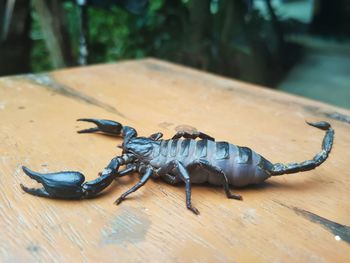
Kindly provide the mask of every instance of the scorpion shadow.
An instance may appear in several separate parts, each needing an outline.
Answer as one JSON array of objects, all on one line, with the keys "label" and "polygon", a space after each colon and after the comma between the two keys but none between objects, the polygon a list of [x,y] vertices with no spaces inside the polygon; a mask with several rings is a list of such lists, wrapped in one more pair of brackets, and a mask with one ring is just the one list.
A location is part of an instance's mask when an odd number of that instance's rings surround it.
[{"label": "scorpion shadow", "polygon": [[[332,181],[320,180],[319,181],[310,179],[301,181],[296,181],[294,182],[290,181],[286,182],[283,178],[284,182],[272,181],[266,181],[262,183],[253,185],[249,185],[241,187],[234,187],[230,186],[230,188],[238,192],[243,195],[243,199],[245,193],[258,192],[268,192],[272,190],[275,191],[275,190],[280,191],[291,190],[297,193],[301,191],[309,191],[313,189],[318,189],[324,188],[321,186],[325,184],[334,183]],[[192,188],[202,188],[204,187],[221,194],[223,190],[221,186],[214,185],[207,183],[202,184],[192,184]],[[170,187],[167,183],[160,180],[157,182],[165,187]],[[183,184],[179,184],[170,186],[171,187],[182,188]]]},{"label": "scorpion shadow", "polygon": [[[275,192],[280,190],[282,191],[289,190],[298,193],[302,191],[309,191],[313,189],[320,189],[324,187],[321,185],[333,183],[333,181],[317,180],[310,178],[306,180],[290,181],[286,182],[286,179],[280,179],[284,181],[278,182],[281,180],[267,181],[259,184],[251,185],[240,187],[234,187],[230,186],[230,189],[237,191],[244,196],[245,193],[258,192],[268,192],[272,190]],[[120,192],[120,186],[127,186],[135,184],[139,180],[139,176],[136,172],[129,175],[131,176],[120,178],[116,178],[114,183],[104,192],[98,196],[103,196],[109,194],[112,192]],[[218,194],[222,194],[223,190],[222,186],[214,185],[207,183],[202,184],[192,184],[192,189],[205,188],[209,189],[213,192],[217,192]],[[170,185],[158,178],[159,179],[153,179],[152,181],[160,186],[164,189],[171,188],[180,189],[184,189],[184,183],[180,183],[175,185]],[[131,195],[129,198],[132,199]]]}]

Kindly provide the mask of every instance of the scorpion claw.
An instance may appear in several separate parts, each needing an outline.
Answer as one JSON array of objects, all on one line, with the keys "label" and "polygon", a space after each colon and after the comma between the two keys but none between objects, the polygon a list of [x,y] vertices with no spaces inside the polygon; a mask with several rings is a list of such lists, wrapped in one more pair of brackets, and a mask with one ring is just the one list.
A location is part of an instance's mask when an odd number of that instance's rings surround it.
[{"label": "scorpion claw", "polygon": [[25,186],[22,184],[20,184],[21,187],[24,192],[25,190],[25,192],[35,196],[46,197],[50,197],[49,193],[43,188],[29,188]]},{"label": "scorpion claw", "polygon": [[79,199],[84,197],[84,192],[82,186],[85,179],[84,175],[78,172],[66,171],[68,172],[48,173],[46,174],[35,172],[24,166],[22,168],[25,174],[36,181],[42,184],[43,188],[36,189],[34,188],[29,188],[22,185],[21,186],[24,191],[30,194],[40,196],[55,198],[64,199]]},{"label": "scorpion claw", "polygon": [[93,123],[97,125],[97,127],[90,128],[77,131],[79,133],[91,133],[100,132],[112,135],[120,135],[121,132],[123,127],[120,123],[114,121],[101,119],[85,118],[82,118],[77,120],[78,121],[82,121],[89,122]]},{"label": "scorpion claw", "polygon": [[120,165],[125,163],[125,159],[121,157],[115,157],[110,162],[100,175],[100,176],[93,180],[85,182],[85,177],[82,173],[73,171],[65,171],[54,173],[41,173],[35,172],[24,166],[22,168],[25,174],[43,185],[43,189],[38,189],[28,188],[24,186],[21,186],[24,191],[30,194],[59,199],[81,199],[94,197],[110,185],[114,180]]},{"label": "scorpion claw", "polygon": [[93,128],[85,129],[77,131],[77,133],[92,133],[100,131],[99,128],[95,127]]}]

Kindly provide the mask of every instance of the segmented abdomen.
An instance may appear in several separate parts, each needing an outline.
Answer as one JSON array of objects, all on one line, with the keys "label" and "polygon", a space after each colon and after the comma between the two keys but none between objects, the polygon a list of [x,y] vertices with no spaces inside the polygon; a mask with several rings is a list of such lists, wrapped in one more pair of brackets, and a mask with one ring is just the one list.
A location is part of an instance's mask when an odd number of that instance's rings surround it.
[{"label": "segmented abdomen", "polygon": [[225,142],[217,142],[206,140],[178,139],[180,140],[166,140],[160,141],[160,146],[153,149],[151,165],[155,167],[161,167],[173,160],[178,160],[187,167],[193,167],[189,171],[191,175],[191,181],[194,183],[201,183],[208,182],[212,184],[222,184],[223,177],[217,173],[211,172],[199,166],[194,166],[191,164],[204,160],[213,166],[223,171],[228,179],[230,184],[236,186],[243,186],[249,184],[260,183],[270,176],[266,171],[272,164],[258,154],[246,147],[241,147]]}]

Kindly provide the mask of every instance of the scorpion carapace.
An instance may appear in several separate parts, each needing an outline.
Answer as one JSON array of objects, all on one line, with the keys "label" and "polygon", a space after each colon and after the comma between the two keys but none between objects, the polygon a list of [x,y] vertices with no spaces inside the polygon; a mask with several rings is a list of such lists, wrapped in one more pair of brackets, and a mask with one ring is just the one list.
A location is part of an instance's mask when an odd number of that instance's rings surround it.
[{"label": "scorpion carapace", "polygon": [[[299,163],[281,164],[273,164],[249,148],[237,146],[226,142],[215,142],[214,138],[201,132],[178,132],[169,140],[162,140],[162,133],[155,133],[148,137],[138,137],[136,130],[132,127],[124,126],[115,121],[96,119],[79,119],[78,121],[93,122],[97,127],[78,131],[78,133],[91,133],[98,132],[123,137],[122,150],[122,155],[113,158],[97,179],[86,182],[84,175],[78,172],[68,171],[44,174],[35,172],[23,166],[23,171],[30,177],[43,185],[43,188],[28,188],[21,185],[24,191],[36,196],[65,199],[81,199],[94,197],[112,183],[113,179],[126,175],[133,172],[141,173],[141,178],[139,182],[123,194],[116,200],[116,204],[120,204],[129,194],[135,191],[145,184],[149,178],[160,178],[170,184],[185,183],[187,208],[196,214],[200,212],[191,204],[191,183],[208,183],[223,186],[227,198],[242,200],[241,196],[232,193],[229,186],[242,186],[261,183],[271,176],[307,171],[315,168],[325,161],[332,148],[334,132],[329,123],[325,122],[307,123],[310,125],[326,131],[321,150],[313,159]],[[125,166],[124,170],[118,171],[121,165]]]}]

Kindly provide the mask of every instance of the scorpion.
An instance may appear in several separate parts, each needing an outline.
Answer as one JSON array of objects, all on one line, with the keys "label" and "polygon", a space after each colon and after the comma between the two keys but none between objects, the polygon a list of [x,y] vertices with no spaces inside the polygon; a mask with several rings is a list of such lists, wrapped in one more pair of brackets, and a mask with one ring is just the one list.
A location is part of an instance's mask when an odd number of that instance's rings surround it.
[{"label": "scorpion", "polygon": [[[23,190],[32,195],[57,199],[84,199],[94,197],[111,184],[115,178],[124,176],[137,171],[141,176],[138,182],[115,201],[118,206],[128,195],[134,192],[144,185],[151,178],[160,178],[172,185],[185,182],[186,207],[196,215],[200,212],[191,203],[191,184],[201,184],[206,183],[223,186],[226,196],[231,199],[243,200],[241,196],[231,192],[230,185],[238,187],[261,183],[269,177],[312,170],[321,164],[327,159],[332,147],[334,135],[334,131],[329,123],[323,121],[314,123],[306,122],[310,125],[320,129],[326,131],[322,145],[322,149],[313,159],[298,163],[283,164],[279,163],[273,164],[259,154],[246,147],[237,146],[226,142],[216,142],[214,138],[204,133],[197,131],[193,132],[179,131],[170,140],[161,139],[163,134],[159,132],[146,137],[139,137],[135,129],[110,120],[85,118],[77,120],[94,123],[96,127],[81,130],[77,133],[99,133],[123,137],[123,143],[119,146],[122,150],[122,154],[113,158],[103,171],[99,173],[99,177],[91,181],[86,182],[83,173],[72,171],[65,171],[53,173],[41,173],[35,172],[24,166],[22,168],[25,174],[43,185],[43,188],[29,188],[21,184]],[[123,170],[118,169],[124,165]]]}]

